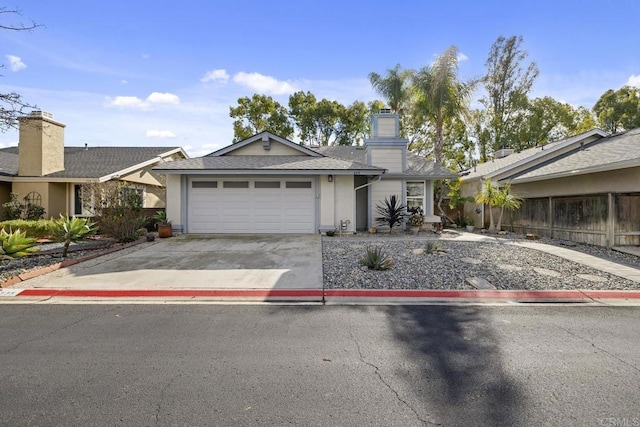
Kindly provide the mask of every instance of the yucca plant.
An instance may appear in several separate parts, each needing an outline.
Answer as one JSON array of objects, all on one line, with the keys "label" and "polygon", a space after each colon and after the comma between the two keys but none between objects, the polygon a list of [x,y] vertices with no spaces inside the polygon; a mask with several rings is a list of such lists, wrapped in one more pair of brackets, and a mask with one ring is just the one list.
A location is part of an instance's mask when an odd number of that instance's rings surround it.
[{"label": "yucca plant", "polygon": [[4,258],[15,258],[24,256],[37,251],[34,247],[37,243],[36,239],[31,237],[27,237],[25,232],[18,229],[12,232],[8,232],[3,229],[0,232],[0,254]]},{"label": "yucca plant", "polygon": [[377,270],[386,270],[390,268],[395,264],[394,260],[385,253],[382,248],[383,247],[367,247],[365,255],[359,260],[360,264],[368,267],[368,269]]},{"label": "yucca plant", "polygon": [[67,257],[68,249],[71,243],[90,236],[97,232],[97,226],[87,218],[78,218],[74,216],[70,218],[67,216],[60,215],[60,218],[54,221],[51,227],[51,231],[55,240],[64,242],[62,257]]},{"label": "yucca plant", "polygon": [[376,222],[382,225],[388,225],[390,230],[396,225],[401,225],[406,214],[406,205],[402,204],[396,195],[391,195],[390,198],[385,198],[384,203],[382,204],[377,204],[376,211],[380,216],[375,218]]}]

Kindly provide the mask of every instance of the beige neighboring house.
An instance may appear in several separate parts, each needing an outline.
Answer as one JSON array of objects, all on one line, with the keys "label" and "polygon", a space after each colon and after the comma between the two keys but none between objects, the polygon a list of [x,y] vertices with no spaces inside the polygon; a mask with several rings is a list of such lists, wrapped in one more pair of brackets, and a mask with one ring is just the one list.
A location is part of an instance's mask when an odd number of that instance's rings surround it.
[{"label": "beige neighboring house", "polygon": [[0,205],[8,201],[11,192],[18,194],[21,201],[28,196],[29,202],[45,207],[45,218],[56,217],[60,214],[84,216],[91,215],[85,203],[84,207],[81,196],[82,185],[117,180],[128,183],[129,187],[142,193],[145,208],[164,208],[166,201],[163,177],[151,171],[154,166],[167,162],[188,158],[187,154],[179,147],[74,147],[64,147],[64,131],[65,125],[53,119],[53,115],[40,111],[35,111],[27,116],[20,118],[19,141],[18,147],[0,148]]},{"label": "beige neighboring house", "polygon": [[[479,186],[483,179],[490,178],[496,185],[511,183],[512,192],[524,199],[522,208],[506,216],[504,229],[602,246],[640,245],[640,128],[614,135],[597,129],[540,147],[512,154],[477,166],[476,170],[463,177],[463,192],[471,195]],[[479,208],[481,212],[476,217],[476,225],[487,224],[486,208],[468,204],[464,210],[470,214]]]},{"label": "beige neighboring house", "polygon": [[335,230],[348,232],[377,226],[375,207],[385,199],[393,194],[410,207],[422,207],[429,221],[440,221],[433,214],[433,180],[456,177],[447,169],[408,152],[408,140],[399,137],[399,120],[396,114],[383,113],[373,116],[372,135],[362,146],[308,148],[268,132],[263,132],[202,157],[161,164],[152,170],[167,175],[167,214],[177,231],[188,233],[315,233]]}]

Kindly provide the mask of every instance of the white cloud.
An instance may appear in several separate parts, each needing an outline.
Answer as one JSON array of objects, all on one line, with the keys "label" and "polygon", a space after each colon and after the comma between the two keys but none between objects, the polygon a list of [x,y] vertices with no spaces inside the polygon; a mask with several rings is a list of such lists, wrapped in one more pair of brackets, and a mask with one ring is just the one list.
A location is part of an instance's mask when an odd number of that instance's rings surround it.
[{"label": "white cloud", "polygon": [[220,83],[227,83],[230,77],[225,69],[216,69],[208,72],[200,79],[201,82],[206,83],[212,81]]},{"label": "white cloud", "polygon": [[262,93],[269,93],[278,95],[295,93],[298,89],[288,81],[280,81],[270,76],[266,76],[259,73],[250,73],[240,72],[234,75],[233,80],[236,83],[247,87]]},{"label": "white cloud", "polygon": [[13,55],[7,54],[6,57],[10,64],[10,69],[15,72],[17,72],[26,68],[27,66],[21,59],[20,57]]},{"label": "white cloud", "polygon": [[177,95],[169,93],[165,93],[153,92],[147,98],[147,102],[154,104],[163,104],[176,105],[180,103],[180,99]]},{"label": "white cloud", "polygon": [[457,56],[458,63],[459,62],[463,62],[468,60],[469,58],[468,56],[461,52],[459,52]]},{"label": "white cloud", "polygon": [[145,133],[146,138],[174,138],[177,136],[172,131],[166,130],[149,130]]},{"label": "white cloud", "polygon": [[149,108],[149,104],[141,99],[137,97],[133,96],[117,96],[109,102],[108,106],[118,107],[122,108],[133,109],[145,110]]},{"label": "white cloud", "polygon": [[107,105],[113,107],[118,107],[126,109],[149,110],[152,105],[177,105],[180,103],[180,99],[176,94],[167,93],[153,92],[144,100],[134,96],[117,96],[114,98],[109,100]]},{"label": "white cloud", "polygon": [[638,75],[631,75],[626,83],[626,85],[640,88],[640,74]]}]

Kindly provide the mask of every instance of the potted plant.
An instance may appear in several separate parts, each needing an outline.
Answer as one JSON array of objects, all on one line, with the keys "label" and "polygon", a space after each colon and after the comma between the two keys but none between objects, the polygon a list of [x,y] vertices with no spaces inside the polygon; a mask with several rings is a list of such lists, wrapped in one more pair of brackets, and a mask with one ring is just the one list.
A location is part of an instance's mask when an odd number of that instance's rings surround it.
[{"label": "potted plant", "polygon": [[466,230],[469,232],[473,232],[475,227],[474,226],[474,222],[473,218],[467,217],[465,223],[466,221]]},{"label": "potted plant", "polygon": [[170,220],[167,220],[166,211],[162,210],[158,210],[153,218],[156,222],[155,226],[158,231],[158,237],[163,238],[172,237],[172,225]]},{"label": "potted plant", "polygon": [[409,216],[408,220],[408,224],[410,228],[410,230],[413,234],[417,234],[420,230],[424,222],[424,216],[418,212],[414,212]]}]

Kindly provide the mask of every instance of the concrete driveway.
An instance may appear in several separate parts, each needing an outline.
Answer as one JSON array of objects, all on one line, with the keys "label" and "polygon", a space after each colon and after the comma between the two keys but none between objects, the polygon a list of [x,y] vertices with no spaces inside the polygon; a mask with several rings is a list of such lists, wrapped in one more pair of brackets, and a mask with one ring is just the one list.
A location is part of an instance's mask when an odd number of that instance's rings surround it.
[{"label": "concrete driveway", "polygon": [[23,282],[21,287],[38,288],[79,289],[279,289],[285,290],[308,289],[323,289],[321,237],[318,235],[183,235],[166,239],[158,239],[154,242],[85,262]]}]

